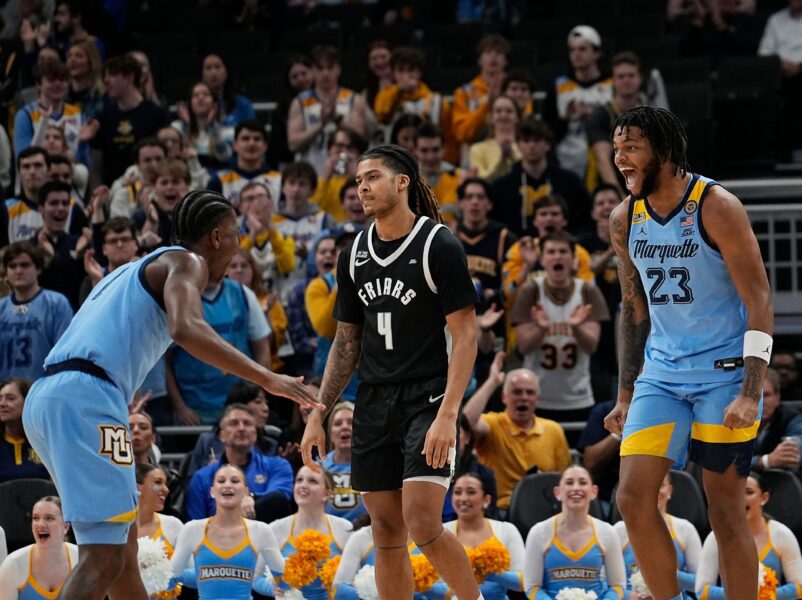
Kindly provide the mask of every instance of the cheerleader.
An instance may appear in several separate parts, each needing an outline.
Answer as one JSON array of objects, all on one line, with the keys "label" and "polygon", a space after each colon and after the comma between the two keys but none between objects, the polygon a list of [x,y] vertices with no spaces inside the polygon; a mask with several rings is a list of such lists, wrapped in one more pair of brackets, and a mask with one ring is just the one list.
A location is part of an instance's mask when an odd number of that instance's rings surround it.
[{"label": "cheerleader", "polygon": [[621,600],[626,583],[625,569],[619,539],[611,525],[590,516],[589,511],[590,504],[597,494],[597,488],[593,483],[589,473],[584,467],[573,465],[564,470],[558,486],[554,488],[555,495],[562,503],[562,512],[533,526],[526,539],[525,550],[524,582],[527,595],[531,600],[554,600],[561,589],[576,588],[595,593],[599,600]]},{"label": "cheerleader", "polygon": [[[359,595],[355,586],[355,580],[360,570],[366,566],[375,567],[375,552],[369,514],[365,514],[357,520],[357,524],[365,524],[350,536],[344,547],[341,561],[333,581],[334,600],[359,600]],[[442,600],[446,595],[449,589],[443,581],[436,581],[431,588],[424,593],[414,592],[413,600]],[[411,556],[423,554],[422,552],[409,537],[408,539],[408,551]],[[371,591],[375,590],[375,579],[371,583]],[[378,592],[376,590],[373,596],[377,596]]]},{"label": "cheerleader", "polygon": [[35,543],[20,549],[7,556],[0,567],[0,597],[4,600],[53,600],[57,598],[63,584],[78,561],[78,546],[64,542],[69,526],[63,520],[60,498],[53,496],[46,496],[37,501],[32,510],[32,527]]},{"label": "cheerleader", "polygon": [[[180,533],[171,561],[173,576],[188,585],[194,581],[197,587],[200,600],[250,600],[252,587],[259,593],[273,596],[272,580],[262,575],[265,563],[277,577],[283,572],[284,562],[270,526],[260,522],[243,519],[241,512],[242,499],[248,494],[245,475],[240,468],[229,464],[224,464],[216,470],[210,492],[215,501],[216,513],[212,517],[192,521],[184,525]],[[183,575],[191,557],[194,558],[194,573]]]},{"label": "cheerleader", "polygon": [[[776,600],[790,600],[802,597],[802,557],[799,544],[794,535],[789,528],[768,516],[762,511],[770,495],[764,479],[759,473],[751,472],[746,482],[745,492],[746,518],[757,548],[759,561],[775,572],[779,585],[776,591]],[[719,573],[719,562],[717,542],[713,532],[705,540],[696,579],[696,593],[699,600],[724,600],[726,591],[717,584]]]},{"label": "cheerleader", "polygon": [[[270,526],[279,544],[282,555],[286,558],[295,552],[296,538],[306,531],[317,531],[325,536],[330,550],[329,558],[340,555],[344,546],[352,531],[352,525],[347,519],[325,514],[326,505],[332,495],[335,485],[331,474],[324,470],[317,474],[305,466],[299,469],[294,483],[293,494],[298,510],[296,514],[274,521]],[[329,597],[329,593],[318,576],[311,584],[304,586],[301,590],[306,600],[323,600]]]},{"label": "cheerleader", "polygon": [[469,472],[456,479],[452,493],[452,504],[457,516],[456,520],[446,524],[446,528],[453,532],[461,543],[467,548],[479,549],[484,542],[492,541],[498,542],[506,548],[510,558],[509,569],[502,573],[487,575],[484,582],[480,584],[480,590],[485,600],[496,600],[507,598],[507,591],[523,591],[524,543],[516,527],[511,523],[492,520],[485,517],[485,511],[490,507],[491,497],[487,492],[482,478],[478,473]]},{"label": "cheerleader", "polygon": [[166,498],[169,491],[166,474],[161,468],[147,463],[138,463],[136,467],[136,480],[139,493],[139,499],[137,517],[137,528],[139,537],[145,536],[157,541],[162,541],[169,559],[171,558],[180,532],[183,526],[182,522],[174,516],[159,514],[164,508]]},{"label": "cheerleader", "polygon": [[[676,548],[678,568],[677,576],[681,591],[694,592],[696,576],[702,549],[702,545],[697,531],[691,522],[671,515],[667,513],[667,505],[673,492],[673,487],[671,483],[671,474],[669,471],[661,484],[658,494],[658,510],[665,520]],[[627,578],[628,583],[634,572],[639,571],[632,547],[628,541],[628,535],[624,521],[619,521],[614,526],[622,546]],[[628,590],[632,587],[628,584]]]}]

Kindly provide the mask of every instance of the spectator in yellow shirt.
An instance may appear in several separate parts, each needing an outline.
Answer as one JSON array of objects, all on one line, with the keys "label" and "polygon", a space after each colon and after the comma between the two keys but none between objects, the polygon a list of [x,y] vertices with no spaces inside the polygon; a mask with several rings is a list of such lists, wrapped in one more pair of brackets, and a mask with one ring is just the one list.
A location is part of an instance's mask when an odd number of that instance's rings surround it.
[{"label": "spectator in yellow shirt", "polygon": [[[531,273],[542,271],[538,239],[550,232],[565,230],[568,222],[568,209],[564,199],[556,194],[539,199],[533,206],[534,217],[533,222],[539,237],[534,238],[527,236],[520,238],[508,251],[502,270],[502,284],[505,297],[505,306],[509,309],[514,301],[518,289]],[[586,249],[577,244],[575,248],[575,256],[573,269],[575,276],[589,283],[594,281],[590,255]]]},{"label": "spectator in yellow shirt", "polygon": [[493,99],[501,93],[501,85],[504,77],[510,50],[509,42],[503,37],[497,34],[491,34],[482,38],[477,46],[478,61],[480,72],[474,79],[458,88],[454,91],[454,104],[452,114],[452,133],[458,143],[470,144],[482,139],[482,132],[486,130],[489,108]]},{"label": "spectator in yellow shirt", "polygon": [[367,143],[364,137],[348,127],[340,126],[329,139],[328,156],[317,182],[317,188],[309,200],[332,217],[338,224],[350,219],[341,202],[341,194],[344,184],[355,176],[357,158],[367,150]]},{"label": "spectator in yellow shirt", "polygon": [[[535,409],[540,396],[539,380],[533,372],[527,369],[517,369],[509,372],[505,377],[503,370],[504,353],[498,353],[492,363],[488,377],[464,406],[463,413],[470,423],[473,430],[476,450],[480,462],[494,470],[497,480],[499,509],[508,509],[512,492],[516,484],[527,472],[536,467],[538,471],[561,471],[571,463],[570,452],[563,428],[554,421],[535,416]],[[506,409],[502,412],[484,412],[490,398],[503,382],[502,401]]]},{"label": "spectator in yellow shirt", "polygon": [[465,175],[464,170],[455,167],[444,159],[444,149],[445,139],[441,130],[433,125],[425,123],[418,127],[414,153],[420,164],[421,174],[432,189],[438,199],[445,221],[457,223],[457,189]]}]

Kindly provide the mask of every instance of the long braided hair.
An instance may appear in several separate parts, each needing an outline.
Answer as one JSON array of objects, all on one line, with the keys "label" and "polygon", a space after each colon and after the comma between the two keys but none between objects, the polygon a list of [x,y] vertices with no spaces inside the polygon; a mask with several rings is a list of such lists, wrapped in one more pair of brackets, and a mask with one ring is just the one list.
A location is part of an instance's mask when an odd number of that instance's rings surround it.
[{"label": "long braided hair", "polygon": [[443,222],[437,198],[431,188],[420,175],[417,159],[406,149],[397,145],[388,144],[375,147],[362,154],[357,162],[373,159],[380,159],[384,165],[396,173],[402,173],[410,177],[410,184],[408,190],[408,200],[410,209],[417,215],[428,217],[439,224]]},{"label": "long braided hair", "polygon": [[622,113],[617,119],[613,128],[613,133],[620,128],[624,131],[627,127],[634,126],[640,128],[644,137],[649,140],[657,157],[661,162],[670,161],[674,166],[674,176],[680,171],[683,176],[690,171],[687,155],[687,135],[679,118],[673,113],[664,109],[645,106],[639,106]]},{"label": "long braided hair", "polygon": [[234,209],[230,203],[221,193],[205,190],[197,190],[189,193],[183,197],[175,207],[172,217],[172,244],[188,246],[194,244],[215,227],[225,217],[234,213]]}]

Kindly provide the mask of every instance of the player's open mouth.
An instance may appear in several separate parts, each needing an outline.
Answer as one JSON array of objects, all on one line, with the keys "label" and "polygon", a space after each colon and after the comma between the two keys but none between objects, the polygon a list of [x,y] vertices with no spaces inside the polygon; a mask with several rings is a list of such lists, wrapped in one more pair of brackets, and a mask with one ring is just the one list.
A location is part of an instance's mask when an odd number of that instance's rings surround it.
[{"label": "player's open mouth", "polygon": [[625,179],[626,187],[631,189],[635,185],[637,181],[637,170],[629,168],[620,169],[620,170]]}]

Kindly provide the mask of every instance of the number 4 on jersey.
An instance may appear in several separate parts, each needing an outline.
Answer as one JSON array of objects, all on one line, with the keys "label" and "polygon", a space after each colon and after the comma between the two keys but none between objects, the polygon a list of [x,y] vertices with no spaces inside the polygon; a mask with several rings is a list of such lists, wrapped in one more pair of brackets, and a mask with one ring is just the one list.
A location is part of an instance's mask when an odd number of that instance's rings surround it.
[{"label": "number 4 on jersey", "polygon": [[377,315],[377,329],[379,334],[384,336],[385,340],[385,348],[388,350],[393,350],[393,340],[391,324],[391,312],[379,312]]}]

